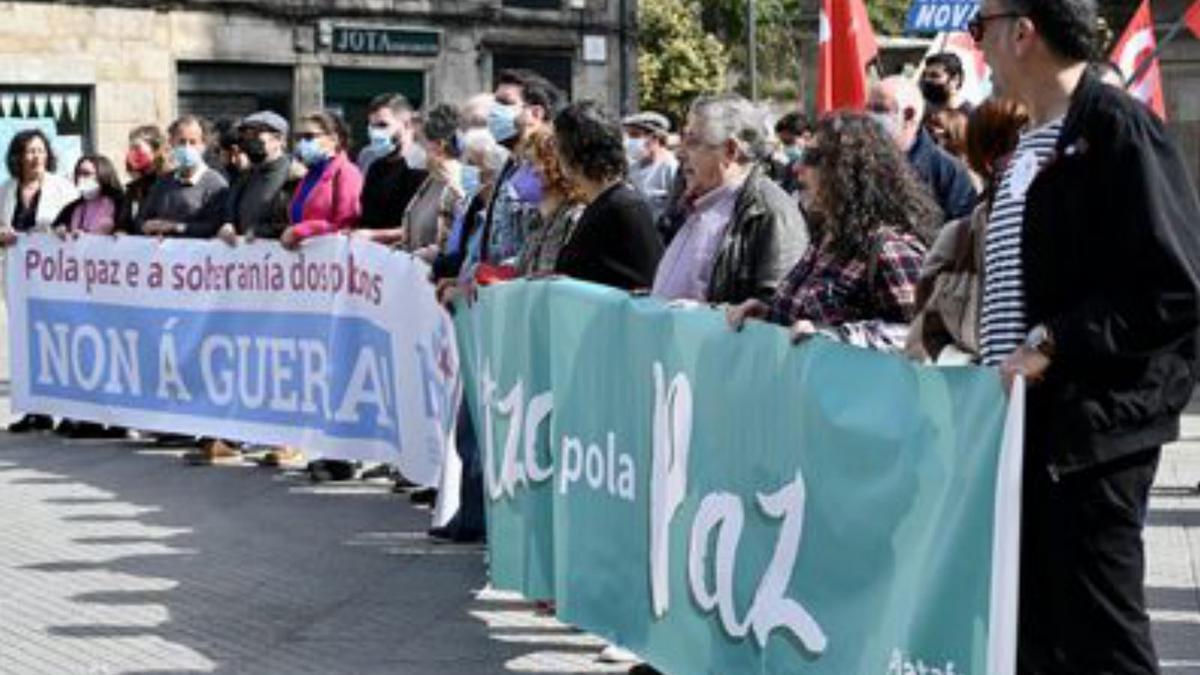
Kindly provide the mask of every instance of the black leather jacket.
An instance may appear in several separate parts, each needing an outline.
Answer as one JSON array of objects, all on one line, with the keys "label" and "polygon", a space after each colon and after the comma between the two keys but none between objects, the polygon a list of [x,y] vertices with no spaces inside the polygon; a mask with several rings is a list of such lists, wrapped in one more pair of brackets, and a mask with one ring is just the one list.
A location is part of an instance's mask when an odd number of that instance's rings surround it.
[{"label": "black leather jacket", "polygon": [[738,195],[732,218],[715,257],[708,292],[708,301],[718,303],[739,303],[751,298],[769,301],[780,281],[802,256],[809,243],[808,227],[796,201],[766,176],[761,167],[755,167],[747,177]]}]

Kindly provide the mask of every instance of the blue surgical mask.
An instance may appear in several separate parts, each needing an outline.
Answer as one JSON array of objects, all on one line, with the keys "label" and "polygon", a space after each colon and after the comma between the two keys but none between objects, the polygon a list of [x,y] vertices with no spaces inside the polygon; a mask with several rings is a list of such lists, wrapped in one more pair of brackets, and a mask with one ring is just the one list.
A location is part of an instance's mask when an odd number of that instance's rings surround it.
[{"label": "blue surgical mask", "polygon": [[180,169],[185,170],[189,170],[197,168],[204,164],[203,156],[200,149],[191,146],[183,145],[177,145],[172,148],[172,157],[175,165]]},{"label": "blue surgical mask", "polygon": [[465,194],[470,195],[475,193],[479,190],[481,182],[481,173],[478,167],[467,164],[462,164],[460,172],[460,182]]},{"label": "blue surgical mask", "polygon": [[295,152],[300,161],[307,166],[312,166],[328,159],[328,154],[320,145],[317,139],[313,138],[307,138],[299,141],[296,145]]},{"label": "blue surgical mask", "polygon": [[489,131],[497,142],[509,141],[518,135],[516,121],[519,111],[519,107],[515,105],[508,105],[497,103],[490,108],[487,121]]},{"label": "blue surgical mask", "polygon": [[384,128],[368,127],[368,135],[371,147],[385,154],[389,154],[395,149],[395,142],[393,130],[389,128]]},{"label": "blue surgical mask", "polygon": [[535,169],[527,163],[517,169],[510,180],[510,184],[520,202],[536,205],[542,201],[544,190],[542,179]]},{"label": "blue surgical mask", "polygon": [[633,163],[637,163],[641,161],[645,158],[645,138],[625,137],[625,151],[629,162]]}]

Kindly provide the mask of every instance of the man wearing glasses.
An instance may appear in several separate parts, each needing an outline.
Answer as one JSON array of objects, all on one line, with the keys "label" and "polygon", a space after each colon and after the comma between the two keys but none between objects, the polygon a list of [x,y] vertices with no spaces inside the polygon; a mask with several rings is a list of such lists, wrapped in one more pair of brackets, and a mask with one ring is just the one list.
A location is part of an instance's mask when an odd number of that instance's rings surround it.
[{"label": "man wearing glasses", "polygon": [[1095,0],[984,0],[969,29],[992,68],[996,93],[1025,103],[1032,119],[1000,179],[985,241],[985,282],[981,321],[982,354],[986,364],[999,367],[1007,385],[1020,374],[1028,383],[1018,662],[1019,673],[1158,673],[1145,605],[1142,528],[1161,446],[1178,438],[1180,412],[1189,401],[1195,382],[1200,301],[1200,203],[1180,158],[1159,120],[1125,93],[1102,84],[1086,67],[1095,49]]}]

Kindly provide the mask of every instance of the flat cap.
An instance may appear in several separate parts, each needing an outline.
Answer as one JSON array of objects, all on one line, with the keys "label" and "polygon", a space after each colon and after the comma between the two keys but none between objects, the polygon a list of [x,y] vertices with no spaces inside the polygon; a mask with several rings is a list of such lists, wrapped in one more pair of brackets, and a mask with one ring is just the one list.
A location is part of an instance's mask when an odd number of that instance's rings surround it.
[{"label": "flat cap", "polygon": [[289,130],[289,124],[283,117],[272,111],[260,111],[252,114],[242,119],[237,125],[239,129],[247,127],[261,127],[280,134],[287,137]]},{"label": "flat cap", "polygon": [[668,119],[660,113],[649,111],[634,114],[627,117],[622,120],[622,126],[632,127],[656,134],[665,135],[669,134],[671,130],[671,125]]}]

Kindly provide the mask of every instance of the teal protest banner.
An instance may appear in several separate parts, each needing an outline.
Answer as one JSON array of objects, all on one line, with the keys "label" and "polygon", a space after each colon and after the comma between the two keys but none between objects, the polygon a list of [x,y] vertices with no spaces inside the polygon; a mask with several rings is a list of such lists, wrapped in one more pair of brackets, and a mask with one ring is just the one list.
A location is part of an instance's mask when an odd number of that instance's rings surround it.
[{"label": "teal protest banner", "polygon": [[867,673],[952,675],[1012,672],[1014,659],[1019,499],[1023,396],[1006,399],[994,372],[975,368],[937,369],[818,338],[794,347],[783,329],[757,322],[734,334],[717,310],[673,308],[655,300],[573,281],[517,281],[484,290],[478,303],[455,317],[467,391],[484,458],[492,584],[534,599],[554,599],[560,619],[624,645],[668,673]]}]

